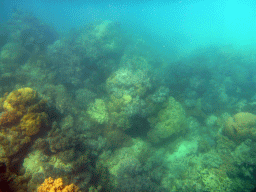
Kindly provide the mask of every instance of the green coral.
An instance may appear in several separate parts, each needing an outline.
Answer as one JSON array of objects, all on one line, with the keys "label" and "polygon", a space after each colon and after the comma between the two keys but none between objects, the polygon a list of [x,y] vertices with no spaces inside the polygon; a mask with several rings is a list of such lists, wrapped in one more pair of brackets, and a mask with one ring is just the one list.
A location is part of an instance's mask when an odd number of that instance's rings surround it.
[{"label": "green coral", "polygon": [[109,122],[108,120],[109,125],[113,126],[114,125],[118,128],[122,129],[123,130],[129,129],[131,127],[129,118],[127,114],[124,110],[127,106],[133,102],[134,102],[132,97],[129,95],[122,95],[124,96],[120,98],[116,97],[112,94],[111,96],[110,94],[110,99],[108,103],[107,104],[107,108],[109,112]]},{"label": "green coral", "polygon": [[113,185],[117,184],[118,174],[123,167],[124,165],[128,165],[132,166],[134,163],[138,162],[139,158],[141,161],[144,156],[145,158],[145,154],[150,153],[150,149],[148,143],[139,138],[135,138],[137,139],[132,139],[130,142],[130,146],[128,147],[124,147],[117,150],[112,154],[105,152],[102,153],[99,157],[99,159],[97,163],[97,166],[102,167],[100,168],[105,167],[107,168],[110,175],[109,178],[111,181]]},{"label": "green coral", "polygon": [[161,109],[158,113],[156,117],[149,118],[149,121],[151,124],[152,129],[149,131],[148,136],[150,140],[157,143],[158,142],[175,134],[185,131],[186,127],[186,118],[185,111],[179,102],[176,101],[173,97],[169,97],[168,101],[166,104],[165,108]]},{"label": "green coral", "polygon": [[23,48],[19,45],[21,44],[15,43],[7,43],[2,49],[0,53],[0,56],[1,60],[7,63],[13,62],[17,62],[22,56],[22,53],[24,53],[20,50]]},{"label": "green coral", "polygon": [[200,176],[204,185],[206,191],[212,192],[221,191],[227,191],[225,192],[234,191],[232,190],[231,189],[232,183],[231,179],[229,179],[226,175],[222,176],[214,172],[214,169],[204,169],[200,171]]},{"label": "green coral", "polygon": [[94,103],[90,105],[87,112],[89,116],[92,120],[98,122],[96,123],[102,124],[108,121],[108,114],[107,109],[105,103],[102,99],[96,99]]}]

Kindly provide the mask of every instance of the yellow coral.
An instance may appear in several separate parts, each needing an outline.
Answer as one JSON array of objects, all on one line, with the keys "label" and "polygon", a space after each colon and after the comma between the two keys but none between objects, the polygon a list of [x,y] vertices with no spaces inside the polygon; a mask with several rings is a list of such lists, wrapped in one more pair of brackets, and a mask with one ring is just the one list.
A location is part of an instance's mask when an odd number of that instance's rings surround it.
[{"label": "yellow coral", "polygon": [[4,127],[9,127],[13,126],[17,124],[18,128],[19,129],[23,131],[25,130],[25,135],[30,136],[34,135],[38,133],[43,124],[47,124],[47,115],[45,112],[39,113],[34,113],[37,111],[44,111],[46,101],[39,101],[37,92],[34,90],[28,87],[24,88],[22,88],[12,92],[8,95],[3,103],[3,109],[6,111],[1,115],[0,120],[0,125]]},{"label": "yellow coral", "polygon": [[31,141],[30,137],[38,133],[42,127],[47,126],[48,120],[48,115],[44,112],[47,108],[45,100],[40,100],[36,91],[32,89],[27,87],[16,90],[3,97],[0,101],[0,107],[1,111],[0,120],[0,133],[1,137],[0,141],[0,145],[4,147],[5,152],[5,158],[8,158],[16,153],[23,148],[25,144]]},{"label": "yellow coral", "polygon": [[38,187],[37,192],[79,192],[79,188],[75,185],[73,184],[65,186],[64,186],[62,178],[54,179],[50,177],[47,179],[45,179],[44,183],[40,186]]},{"label": "yellow coral", "polygon": [[43,124],[47,124],[47,115],[44,111],[43,113],[29,113],[23,116],[23,117],[20,124],[21,130],[25,130],[26,135],[31,136],[37,134],[40,130]]},{"label": "yellow coral", "polygon": [[38,95],[36,91],[28,87],[24,88],[22,88],[14,91],[9,94],[4,102],[3,107],[5,110],[9,111],[13,110],[24,111],[26,108],[27,107],[36,103],[38,98]]}]

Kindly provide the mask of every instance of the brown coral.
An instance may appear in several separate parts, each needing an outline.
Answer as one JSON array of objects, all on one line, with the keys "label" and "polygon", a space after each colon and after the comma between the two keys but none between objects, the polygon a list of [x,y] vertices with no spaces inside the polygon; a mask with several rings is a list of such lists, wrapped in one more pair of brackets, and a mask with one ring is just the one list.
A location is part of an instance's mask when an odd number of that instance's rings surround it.
[{"label": "brown coral", "polygon": [[256,115],[249,113],[245,112],[242,112],[238,113],[232,117],[230,117],[226,120],[224,128],[223,133],[231,139],[237,142],[241,142],[247,139],[255,139],[256,141]]},{"label": "brown coral", "polygon": [[62,178],[54,179],[50,177],[47,179],[45,179],[44,183],[40,186],[38,187],[37,192],[79,192],[79,188],[75,185],[73,184],[65,186],[64,186]]},{"label": "brown coral", "polygon": [[18,111],[14,110],[10,111],[7,111],[3,112],[0,116],[0,126],[7,127],[13,126],[14,125],[18,123],[19,122],[22,115]]}]

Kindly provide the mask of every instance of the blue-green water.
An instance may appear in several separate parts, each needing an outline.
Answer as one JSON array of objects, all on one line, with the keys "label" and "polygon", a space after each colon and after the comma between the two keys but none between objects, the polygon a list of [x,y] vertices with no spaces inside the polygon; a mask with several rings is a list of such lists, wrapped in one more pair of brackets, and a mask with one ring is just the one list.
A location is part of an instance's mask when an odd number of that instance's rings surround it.
[{"label": "blue-green water", "polygon": [[133,1],[16,1],[1,1],[0,37],[0,191],[41,192],[50,191],[50,182],[47,189],[41,184],[50,177],[54,179],[62,178],[65,185],[75,184],[82,191],[144,192],[167,191],[215,192],[219,191],[242,192],[253,191],[256,185],[256,59],[256,5],[255,1],[227,0]]}]

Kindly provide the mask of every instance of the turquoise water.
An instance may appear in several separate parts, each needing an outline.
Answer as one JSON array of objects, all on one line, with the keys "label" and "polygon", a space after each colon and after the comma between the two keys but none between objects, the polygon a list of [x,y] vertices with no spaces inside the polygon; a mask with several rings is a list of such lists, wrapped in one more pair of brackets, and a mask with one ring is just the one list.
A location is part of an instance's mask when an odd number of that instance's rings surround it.
[{"label": "turquoise water", "polygon": [[[130,1],[120,1],[116,2],[108,1],[85,2],[79,1],[56,1],[52,2],[48,1],[24,1],[21,3],[15,3],[15,1],[5,1],[4,8],[11,11],[11,7],[21,8],[29,11],[33,10],[34,14],[49,24],[54,26],[60,33],[69,31],[71,28],[83,26],[91,22],[103,20],[108,20],[120,22],[125,27],[141,35],[146,35],[153,45],[155,44],[168,55],[169,50],[178,50],[178,52],[189,52],[199,47],[230,45],[241,46],[255,45],[255,2],[251,1],[229,0],[203,1],[198,0],[192,1],[184,1],[144,1],[140,2]],[[5,13],[10,15],[10,12]]]},{"label": "turquoise water", "polygon": [[[189,191],[194,192],[245,192],[254,191],[256,184],[256,59],[256,2],[248,0],[222,0],[126,1],[74,1],[70,0],[58,1],[1,1],[0,50],[0,191],[49,192],[51,185],[49,177],[55,179],[62,178],[64,183],[61,189],[73,183],[80,191],[99,192],[107,191],[122,192]],[[75,187],[71,191],[79,191]]]}]

